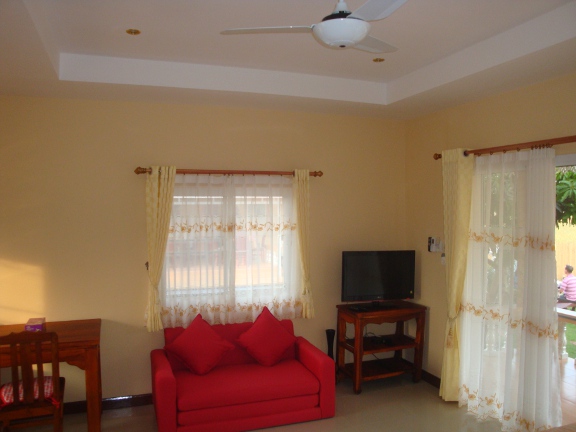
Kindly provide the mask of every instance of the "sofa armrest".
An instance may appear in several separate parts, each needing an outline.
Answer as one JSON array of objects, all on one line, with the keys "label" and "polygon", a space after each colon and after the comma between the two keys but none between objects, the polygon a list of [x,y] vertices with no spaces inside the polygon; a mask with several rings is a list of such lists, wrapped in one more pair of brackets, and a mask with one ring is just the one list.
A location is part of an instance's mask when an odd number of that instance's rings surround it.
[{"label": "sofa armrest", "polygon": [[151,360],[152,390],[153,400],[157,422],[159,432],[176,432],[177,423],[176,386],[176,381],[171,367],[165,352],[163,349],[156,349],[151,351]]},{"label": "sofa armrest", "polygon": [[335,364],[334,360],[313,345],[303,337],[297,337],[297,359],[316,376],[320,383],[320,406],[323,418],[333,417],[335,413]]}]

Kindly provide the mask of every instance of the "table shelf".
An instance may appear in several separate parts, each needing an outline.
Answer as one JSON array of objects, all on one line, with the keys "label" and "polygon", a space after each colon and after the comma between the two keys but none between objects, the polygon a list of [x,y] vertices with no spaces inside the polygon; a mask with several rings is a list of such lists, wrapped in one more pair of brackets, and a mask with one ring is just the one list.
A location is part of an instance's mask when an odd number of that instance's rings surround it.
[{"label": "table shelf", "polygon": [[[409,336],[390,334],[392,335],[372,336],[367,336],[362,338],[363,350],[364,354],[371,354],[414,348],[417,346],[415,339]],[[345,349],[353,353],[356,341],[353,337],[349,339],[346,339],[344,345]]]},{"label": "table shelf", "polygon": [[[367,381],[388,378],[406,373],[411,373],[415,370],[413,363],[403,359],[389,358],[372,360],[362,362],[362,380]],[[346,363],[344,367],[344,373],[351,377],[354,375],[354,363]]]}]

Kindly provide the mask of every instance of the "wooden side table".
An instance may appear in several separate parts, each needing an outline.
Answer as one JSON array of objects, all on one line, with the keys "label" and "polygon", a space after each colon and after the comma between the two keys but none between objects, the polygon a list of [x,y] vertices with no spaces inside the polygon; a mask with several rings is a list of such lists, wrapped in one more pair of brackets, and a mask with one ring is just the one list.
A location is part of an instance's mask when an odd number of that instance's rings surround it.
[{"label": "wooden side table", "polygon": [[[360,394],[362,382],[395,376],[405,373],[412,373],[414,382],[421,380],[426,307],[415,303],[400,300],[377,303],[366,303],[337,305],[338,311],[337,342],[337,368],[339,379],[344,375],[352,376],[354,392]],[[364,333],[364,329],[367,324],[381,324],[384,323],[396,323],[396,331],[392,334],[367,337]],[[416,336],[412,337],[404,334],[404,322],[416,319]],[[364,360],[364,355],[381,353],[394,352],[394,357],[374,360]],[[404,349],[414,349],[414,361],[410,362],[401,357]],[[346,338],[346,327],[348,323],[354,326],[354,338],[350,339]],[[353,352],[353,363],[345,363],[345,351]]]}]

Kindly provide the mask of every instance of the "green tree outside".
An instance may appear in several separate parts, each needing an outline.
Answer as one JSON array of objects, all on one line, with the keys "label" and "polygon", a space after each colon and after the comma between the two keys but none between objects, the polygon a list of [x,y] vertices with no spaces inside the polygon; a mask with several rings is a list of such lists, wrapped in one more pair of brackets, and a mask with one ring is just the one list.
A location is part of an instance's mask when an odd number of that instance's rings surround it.
[{"label": "green tree outside", "polygon": [[[576,167],[572,166],[568,167],[560,167],[556,169],[556,226],[565,225],[572,225],[576,224]],[[576,358],[576,325],[570,323],[566,325],[566,337],[567,343],[566,350],[570,358]]]},{"label": "green tree outside", "polygon": [[556,224],[557,228],[561,224],[567,224],[571,225],[576,224],[576,174],[575,167],[561,167],[556,169]]}]

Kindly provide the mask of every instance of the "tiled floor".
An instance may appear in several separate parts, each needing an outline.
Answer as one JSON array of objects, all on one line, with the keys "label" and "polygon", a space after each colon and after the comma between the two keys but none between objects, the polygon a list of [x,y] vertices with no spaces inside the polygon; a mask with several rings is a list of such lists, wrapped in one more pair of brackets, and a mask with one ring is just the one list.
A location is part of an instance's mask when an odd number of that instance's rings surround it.
[{"label": "tiled floor", "polygon": [[[337,385],[337,397],[336,416],[331,419],[278,427],[267,430],[278,432],[312,432],[379,431],[408,432],[418,431],[425,432],[498,432],[502,429],[497,421],[477,422],[475,418],[466,414],[465,408],[459,409],[456,403],[445,403],[438,397],[438,389],[423,382],[415,384],[407,376],[386,380],[364,383],[361,395],[353,394],[351,380],[344,380]],[[157,432],[152,405],[118,410],[108,410],[103,413],[103,432]],[[569,359],[562,367],[562,396],[563,424],[576,423],[576,371],[573,360]],[[86,416],[82,414],[65,416],[65,432],[86,432]],[[47,432],[52,429],[48,428],[25,429],[29,432]]]}]

